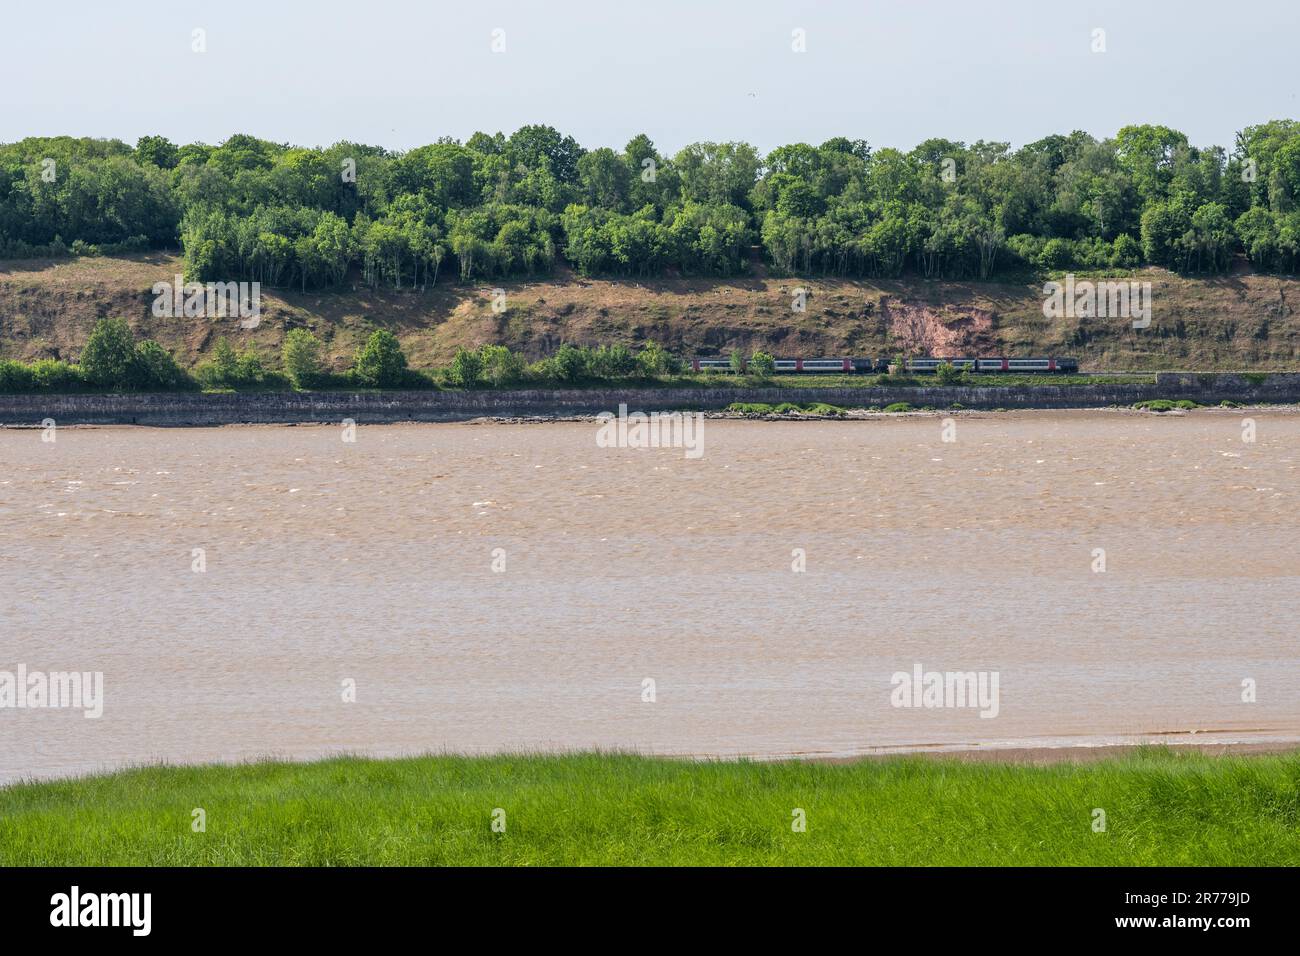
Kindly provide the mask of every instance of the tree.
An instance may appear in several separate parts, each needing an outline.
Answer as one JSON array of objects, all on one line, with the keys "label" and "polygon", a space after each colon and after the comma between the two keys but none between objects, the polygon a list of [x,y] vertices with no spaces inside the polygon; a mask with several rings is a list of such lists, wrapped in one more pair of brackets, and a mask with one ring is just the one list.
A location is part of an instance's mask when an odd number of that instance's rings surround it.
[{"label": "tree", "polygon": [[152,340],[144,340],[136,348],[136,362],[138,369],[138,379],[142,387],[168,391],[188,389],[194,386],[192,379],[177,363],[172,355],[158,343]]},{"label": "tree", "polygon": [[557,380],[566,384],[573,384],[579,382],[585,373],[587,365],[587,357],[585,351],[567,343],[563,343],[552,359],[554,373]]},{"label": "tree", "polygon": [[673,373],[677,370],[673,357],[657,342],[651,341],[646,343],[636,357],[637,364],[641,374],[648,378],[657,377]]},{"label": "tree", "polygon": [[515,385],[524,378],[525,368],[523,357],[504,346],[487,344],[480,348],[479,353],[481,364],[480,377],[495,387]]},{"label": "tree", "polygon": [[140,382],[140,378],[133,335],[125,319],[106,319],[97,322],[82,353],[80,363],[83,374],[89,384],[103,388],[128,389],[136,387]]},{"label": "tree", "polygon": [[282,363],[285,371],[294,387],[298,389],[310,388],[320,381],[322,372],[321,361],[321,352],[322,344],[309,330],[302,328],[294,328],[287,333],[282,348]]},{"label": "tree", "polygon": [[463,388],[473,388],[478,384],[483,365],[480,353],[476,351],[462,348],[458,349],[448,370],[448,379],[451,384]]},{"label": "tree", "polygon": [[373,332],[364,346],[356,352],[353,374],[359,383],[372,387],[391,387],[401,384],[407,367],[407,360],[396,337],[390,332],[381,329]]},{"label": "tree", "polygon": [[159,136],[143,136],[138,139],[135,151],[136,156],[140,161],[149,163],[160,168],[169,170],[175,168],[179,160],[179,151],[177,146],[165,137]]}]

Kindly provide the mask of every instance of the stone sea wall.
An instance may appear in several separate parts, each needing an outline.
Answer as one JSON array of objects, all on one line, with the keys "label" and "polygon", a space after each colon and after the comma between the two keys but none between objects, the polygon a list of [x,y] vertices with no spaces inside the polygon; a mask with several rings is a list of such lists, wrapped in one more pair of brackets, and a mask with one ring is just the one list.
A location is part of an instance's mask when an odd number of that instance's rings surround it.
[{"label": "stone sea wall", "polygon": [[897,402],[946,408],[956,403],[971,409],[1053,409],[1103,407],[1154,399],[1191,399],[1207,405],[1227,400],[1247,404],[1300,404],[1300,374],[1159,373],[1154,384],[1068,385],[1039,384],[1003,387],[939,386],[859,388],[779,388],[527,390],[458,392],[444,391],[100,395],[0,395],[0,425],[34,426],[49,418],[60,424],[133,424],[157,426],[199,426],[253,423],[325,423],[351,419],[359,423],[463,421],[481,417],[577,416],[617,410],[622,403],[631,411],[725,409],[730,403],[824,402],[845,407],[883,406]]}]

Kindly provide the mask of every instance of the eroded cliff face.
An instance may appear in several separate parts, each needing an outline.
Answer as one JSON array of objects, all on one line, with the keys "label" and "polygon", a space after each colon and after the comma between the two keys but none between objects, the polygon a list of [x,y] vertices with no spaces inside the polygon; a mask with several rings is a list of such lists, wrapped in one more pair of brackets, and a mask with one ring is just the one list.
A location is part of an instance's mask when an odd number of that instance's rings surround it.
[{"label": "eroded cliff face", "polygon": [[[586,278],[564,271],[531,280],[465,286],[447,279],[422,291],[373,290],[359,284],[337,291],[262,290],[262,318],[256,329],[241,329],[238,319],[180,319],[153,315],[153,283],[172,281],[183,265],[175,255],[154,254],[124,258],[0,262],[0,357],[30,360],[49,356],[76,361],[95,321],[106,316],[127,317],[139,336],[157,339],[189,367],[204,359],[223,335],[238,348],[253,346],[274,366],[286,331],[306,326],[325,343],[327,357],[337,371],[348,367],[355,350],[376,327],[394,331],[416,368],[445,364],[459,347],[499,342],[538,359],[566,341],[586,345],[655,341],[680,354],[715,354],[762,349],[779,356],[881,356],[903,351],[942,354],[1072,355],[1090,370],[1300,368],[1300,280],[1248,273],[1197,280],[1150,269],[1135,276],[1152,284],[1152,326],[1136,331],[1126,319],[1044,317],[1042,284],[772,278],[762,274],[731,279],[604,280]],[[493,311],[493,287],[505,290],[505,311]]]}]

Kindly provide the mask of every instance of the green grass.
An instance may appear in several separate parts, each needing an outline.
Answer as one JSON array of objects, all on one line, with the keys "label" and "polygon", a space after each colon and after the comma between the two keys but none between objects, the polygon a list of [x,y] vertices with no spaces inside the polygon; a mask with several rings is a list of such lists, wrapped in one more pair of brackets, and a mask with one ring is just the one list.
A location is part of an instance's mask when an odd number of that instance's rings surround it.
[{"label": "green grass", "polygon": [[812,402],[803,404],[786,402],[775,405],[768,403],[731,403],[727,408],[728,412],[750,415],[811,415],[827,417],[839,417],[846,414],[846,409],[821,402]]},{"label": "green grass", "polygon": [[[691,762],[612,754],[551,756],[431,757],[397,760],[335,759],[307,764],[265,763],[234,766],[152,767],[71,781],[15,785],[0,791],[0,865],[359,865],[788,864],[943,865],[1215,865],[1300,864],[1300,752],[1279,756],[1211,757],[1151,748],[1097,763],[1037,766],[900,758],[835,765],[808,763]],[[192,809],[206,810],[206,833],[191,832]],[[807,832],[791,831],[795,808],[806,811]],[[1093,832],[1094,808],[1106,812],[1106,832]],[[504,809],[506,832],[492,832],[492,813]]]},{"label": "green grass", "polygon": [[1136,409],[1160,413],[1178,410],[1191,410],[1202,407],[1194,401],[1185,399],[1181,400],[1155,399],[1136,402],[1133,406]]}]

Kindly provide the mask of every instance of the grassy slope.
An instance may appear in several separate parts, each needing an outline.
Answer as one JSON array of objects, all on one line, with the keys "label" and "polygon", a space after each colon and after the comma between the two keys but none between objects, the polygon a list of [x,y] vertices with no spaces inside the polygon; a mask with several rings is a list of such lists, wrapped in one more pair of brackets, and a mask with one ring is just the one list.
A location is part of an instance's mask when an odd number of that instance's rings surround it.
[{"label": "grassy slope", "polygon": [[[914,758],[835,765],[804,763],[685,762],[617,755],[434,757],[388,761],[339,759],[309,764],[266,763],[234,767],[150,768],[79,780],[0,789],[0,865],[53,864],[528,864],[1212,865],[1300,864],[1300,752],[1282,756],[1216,757],[1151,750],[1096,763],[1023,766]],[[207,832],[191,832],[191,810],[199,806],[207,811]],[[506,810],[507,832],[492,833],[489,818],[496,807]],[[792,808],[806,810],[807,832],[791,832]],[[1094,807],[1107,811],[1107,832],[1091,830]]]},{"label": "grassy slope", "polygon": [[[219,334],[241,344],[255,343],[267,357],[276,357],[286,328],[304,324],[325,340],[334,368],[343,370],[356,346],[377,326],[397,333],[416,368],[446,363],[458,346],[500,341],[538,358],[565,341],[587,344],[657,340],[680,353],[767,349],[778,354],[885,355],[902,336],[923,333],[933,351],[1076,355],[1088,370],[1294,368],[1300,365],[1300,279],[1244,274],[1207,279],[1182,278],[1161,270],[1146,270],[1135,277],[1153,282],[1154,314],[1151,329],[1137,332],[1120,320],[1046,320],[1042,314],[1041,283],[1031,281],[995,283],[884,282],[776,279],[761,275],[736,279],[590,280],[562,271],[547,280],[503,283],[510,308],[500,316],[491,310],[491,285],[461,286],[450,275],[426,293],[361,290],[331,293],[266,292],[263,299],[264,323],[252,333],[238,329],[237,320],[157,319],[150,314],[152,283],[170,280],[182,267],[175,256],[155,254],[125,258],[0,262],[0,357],[30,359],[55,356],[75,360],[95,319],[108,315],[127,316],[140,334],[156,338],[191,365],[210,352]],[[797,286],[810,290],[806,313],[791,311],[791,293]]]}]

